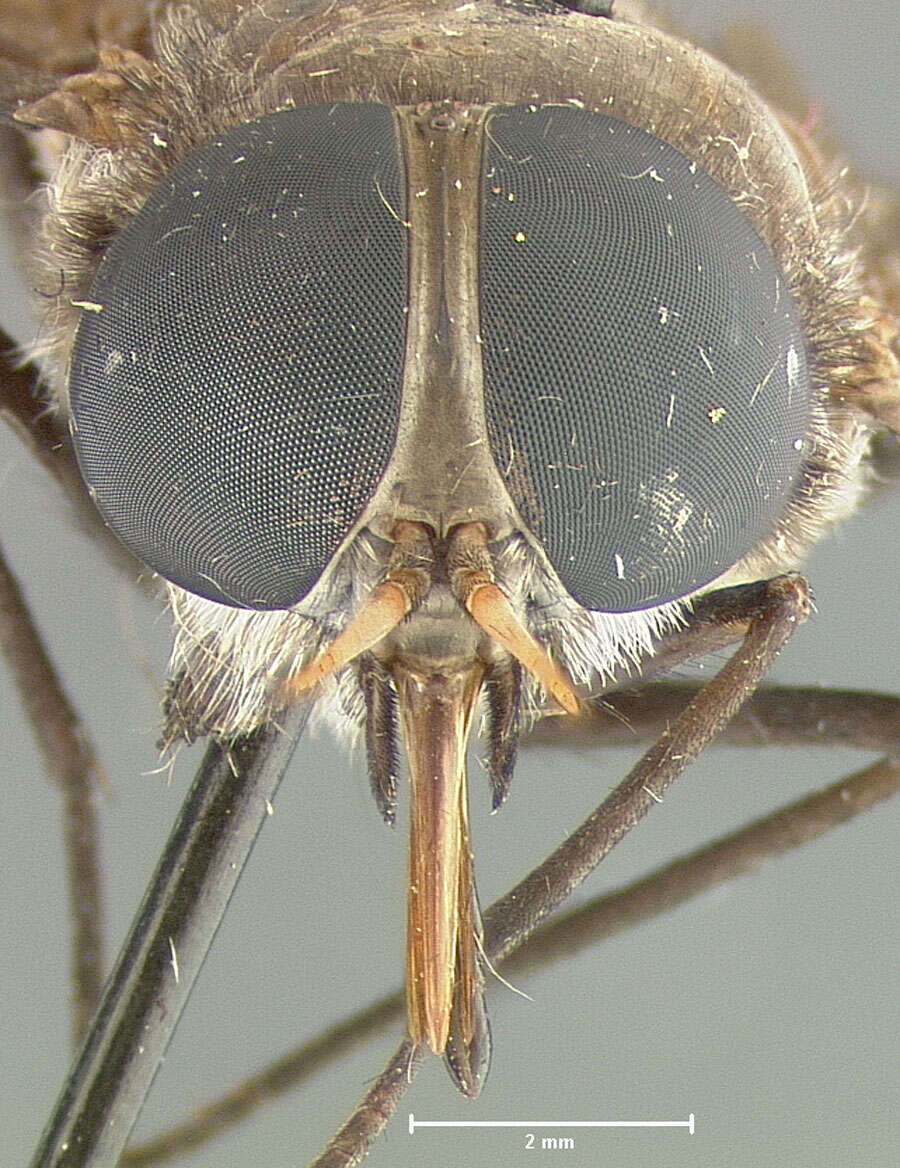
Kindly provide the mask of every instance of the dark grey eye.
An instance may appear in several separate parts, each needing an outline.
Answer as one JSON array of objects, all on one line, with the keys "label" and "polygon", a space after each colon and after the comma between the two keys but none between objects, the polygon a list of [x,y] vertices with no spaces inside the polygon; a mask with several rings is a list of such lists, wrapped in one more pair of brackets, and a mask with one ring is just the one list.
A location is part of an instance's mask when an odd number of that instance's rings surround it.
[{"label": "dark grey eye", "polygon": [[285,608],[307,594],[368,502],[393,450],[399,410],[407,294],[406,238],[395,211],[403,206],[391,113],[384,105],[333,105],[284,111],[239,127],[191,154],[158,188],[110,248],[99,270],[77,335],[70,380],[75,442],[83,474],[107,523],[138,557],[166,577],[194,593],[229,604],[258,608]]},{"label": "dark grey eye", "polygon": [[[284,111],[242,126],[194,152],[158,187],[103,259],[76,339],[70,386],[76,448],[87,481],[107,522],[138,557],[177,585],[220,602],[254,608],[286,608],[306,595],[368,505],[394,454],[403,391],[407,295],[415,309],[419,290],[407,288],[407,240],[402,210],[409,197],[392,113],[386,106],[341,104]],[[810,406],[804,338],[788,288],[768,248],[730,196],[694,162],[659,138],[605,115],[567,107],[499,107],[491,115],[486,136],[481,224],[465,245],[480,249],[480,333],[487,435],[497,472],[572,597],[592,610],[629,611],[682,596],[716,578],[773,529],[799,475]],[[428,393],[472,391],[435,385],[415,405],[429,414]],[[438,500],[459,481],[455,474],[429,494]]]},{"label": "dark grey eye", "polygon": [[797,478],[811,404],[803,333],[788,289],[770,251],[726,191],[698,166],[670,145],[622,121],[571,107],[516,108],[497,111],[489,123],[482,237],[481,298],[485,399],[493,457],[521,513],[572,596],[589,609],[626,612],[682,596],[717,577],[771,530]]}]

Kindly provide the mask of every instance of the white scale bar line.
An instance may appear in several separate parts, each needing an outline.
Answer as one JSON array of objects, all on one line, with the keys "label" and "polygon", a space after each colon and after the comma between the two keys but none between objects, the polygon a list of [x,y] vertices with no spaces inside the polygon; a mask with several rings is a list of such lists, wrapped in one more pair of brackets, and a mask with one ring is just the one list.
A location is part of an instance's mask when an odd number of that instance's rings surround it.
[{"label": "white scale bar line", "polygon": [[409,1134],[413,1135],[417,1128],[537,1128],[596,1127],[615,1128],[638,1127],[685,1127],[692,1136],[695,1131],[695,1114],[690,1112],[689,1119],[682,1121],[499,1121],[431,1121],[415,1120],[413,1113],[409,1113]]}]

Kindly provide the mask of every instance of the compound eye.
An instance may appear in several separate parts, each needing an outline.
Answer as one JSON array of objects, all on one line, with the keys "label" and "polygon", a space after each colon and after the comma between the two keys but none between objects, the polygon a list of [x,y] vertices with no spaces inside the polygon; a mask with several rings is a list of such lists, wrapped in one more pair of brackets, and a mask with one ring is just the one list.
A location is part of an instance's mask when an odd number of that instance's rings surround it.
[{"label": "compound eye", "polygon": [[595,610],[632,611],[681,597],[712,581],[773,530],[797,480],[810,413],[810,391],[803,333],[789,289],[772,253],[729,194],[698,165],[669,144],[623,121],[589,111],[548,106],[499,109],[489,123],[481,265],[481,325],[486,409],[493,457],[528,527],[541,544],[565,587],[580,604]]},{"label": "compound eye", "polygon": [[399,410],[407,296],[406,243],[398,212],[403,206],[391,115],[383,105],[301,106],[238,127],[194,151],[172,171],[110,247],[100,266],[76,337],[70,377],[74,440],[83,475],[106,522],[139,559],[186,590],[229,605],[267,609],[288,608],[311,589],[369,501],[393,450]]}]

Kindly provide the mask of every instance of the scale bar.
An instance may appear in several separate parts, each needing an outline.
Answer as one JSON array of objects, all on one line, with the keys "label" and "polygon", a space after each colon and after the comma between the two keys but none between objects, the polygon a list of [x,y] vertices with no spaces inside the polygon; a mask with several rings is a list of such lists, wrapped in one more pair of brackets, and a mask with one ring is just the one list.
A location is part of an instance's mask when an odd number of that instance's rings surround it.
[{"label": "scale bar", "polygon": [[413,1135],[417,1128],[543,1128],[551,1127],[558,1128],[592,1127],[611,1128],[687,1128],[690,1135],[695,1134],[695,1115],[691,1112],[687,1120],[675,1121],[534,1121],[433,1121],[415,1120],[414,1113],[409,1113],[409,1134]]}]

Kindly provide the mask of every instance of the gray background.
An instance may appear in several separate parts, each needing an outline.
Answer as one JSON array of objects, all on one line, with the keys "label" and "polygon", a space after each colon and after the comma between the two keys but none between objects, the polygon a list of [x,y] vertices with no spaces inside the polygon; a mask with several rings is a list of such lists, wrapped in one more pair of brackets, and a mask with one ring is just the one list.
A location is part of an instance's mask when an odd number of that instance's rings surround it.
[{"label": "gray background", "polygon": [[[474,1105],[457,1096],[436,1059],[416,1080],[395,1126],[376,1144],[372,1165],[517,1164],[554,1153],[570,1164],[888,1167],[900,1146],[897,1088],[898,958],[896,838],[898,807],[875,812],[755,874],[521,983],[531,1002],[497,985],[490,1000],[496,1055],[485,1093]],[[371,803],[363,766],[322,737],[301,747],[139,1124],[143,1134],[184,1115],[215,1091],[399,983],[402,974],[405,831],[384,829]],[[156,770],[157,707],[168,647],[167,618],[111,570],[70,523],[53,487],[7,431],[0,432],[0,536],[27,591],[65,680],[97,743],[112,792],[102,807],[111,949],[123,935],[189,781],[197,753],[181,755],[171,785]],[[0,1143],[5,1164],[24,1163],[67,1068],[67,942],[57,796],[41,775],[28,732],[3,673],[0,694],[4,716],[0,984]],[[778,663],[779,680],[896,690],[898,519],[895,497],[883,495],[819,549],[809,565],[819,611]],[[771,28],[854,155],[872,176],[890,182],[899,174],[896,12],[892,3],[856,6],[733,2],[730,13],[755,15]],[[620,883],[869,760],[844,752],[719,752],[701,761],[583,889],[583,898]],[[489,903],[566,836],[623,771],[631,756],[531,753],[523,758],[503,814],[489,818],[486,785],[472,768],[473,828],[482,901]],[[380,1038],[185,1163],[301,1165],[321,1146],[396,1044],[396,1034]],[[525,1152],[522,1131],[405,1132],[410,1109],[421,1119],[682,1119],[695,1112],[698,1131],[577,1132],[574,1152]],[[718,27],[720,4],[677,4],[694,30]],[[7,321],[22,332],[21,291],[10,285]]]}]

